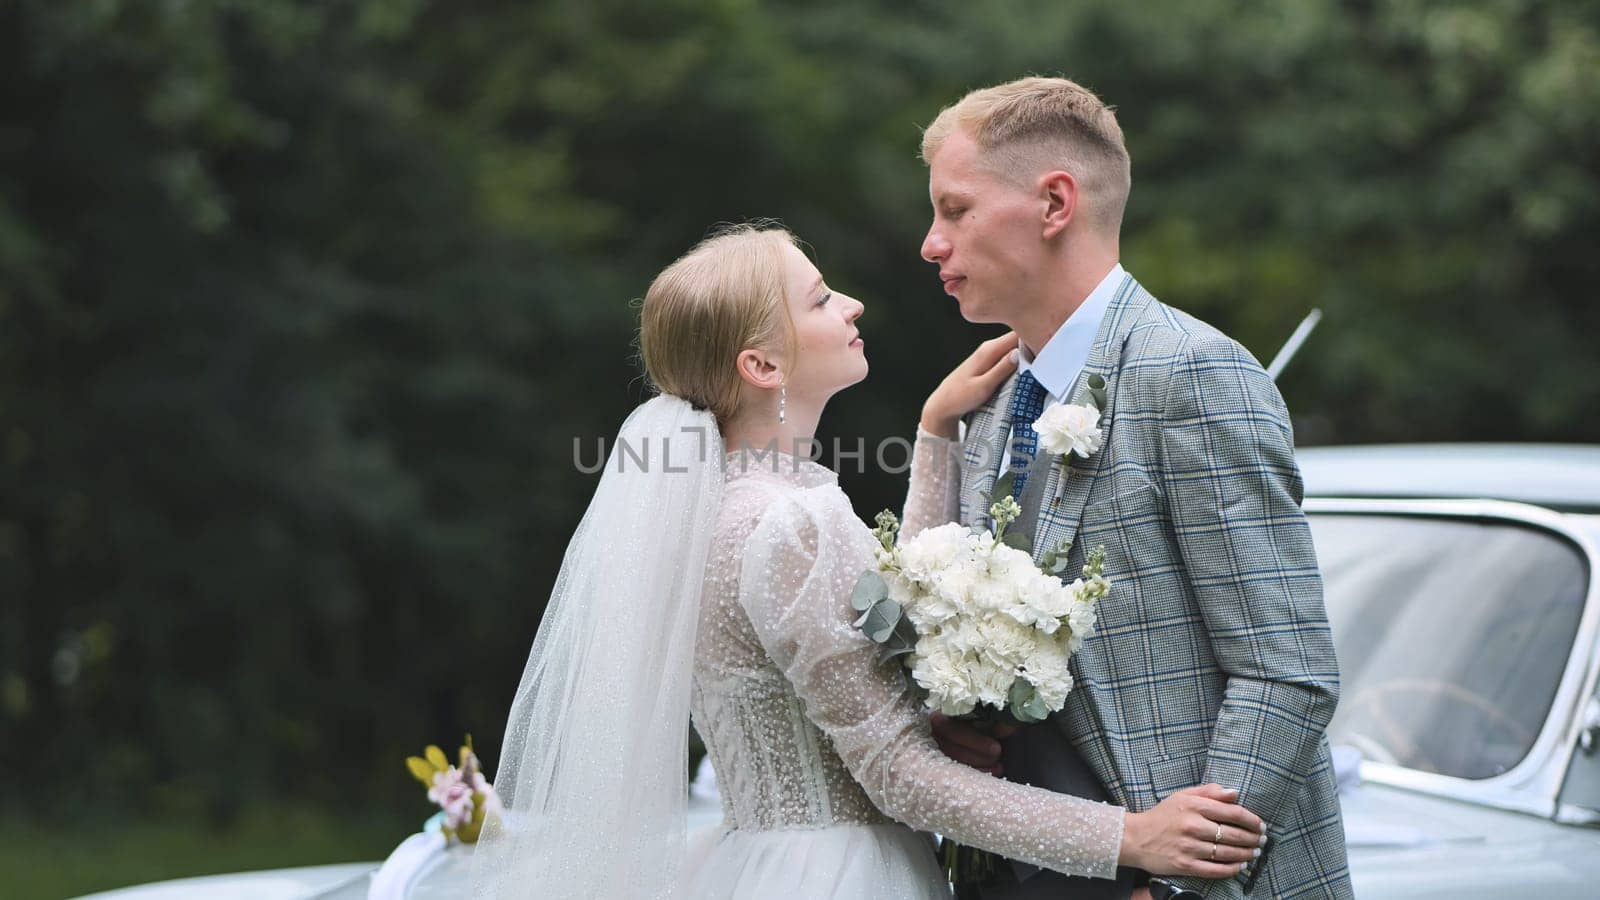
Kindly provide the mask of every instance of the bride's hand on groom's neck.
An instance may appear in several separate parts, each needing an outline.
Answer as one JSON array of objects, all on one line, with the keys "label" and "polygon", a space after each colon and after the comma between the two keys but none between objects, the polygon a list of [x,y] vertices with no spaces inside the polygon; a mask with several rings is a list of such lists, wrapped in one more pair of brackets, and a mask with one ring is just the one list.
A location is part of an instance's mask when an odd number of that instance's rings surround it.
[{"label": "bride's hand on groom's neck", "polygon": [[952,371],[930,395],[924,405],[920,424],[923,430],[940,437],[953,440],[959,436],[959,423],[961,418],[987,401],[1016,370],[1018,338],[1014,331],[982,342],[972,354]]}]

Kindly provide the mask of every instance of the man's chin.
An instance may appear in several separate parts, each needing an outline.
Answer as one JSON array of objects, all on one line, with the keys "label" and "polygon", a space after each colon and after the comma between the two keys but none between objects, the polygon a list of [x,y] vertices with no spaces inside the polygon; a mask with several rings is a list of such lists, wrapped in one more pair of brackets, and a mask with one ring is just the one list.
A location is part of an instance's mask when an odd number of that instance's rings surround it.
[{"label": "man's chin", "polygon": [[991,311],[984,305],[975,301],[963,301],[958,298],[958,308],[963,318],[971,324],[989,324],[999,321],[993,317]]}]

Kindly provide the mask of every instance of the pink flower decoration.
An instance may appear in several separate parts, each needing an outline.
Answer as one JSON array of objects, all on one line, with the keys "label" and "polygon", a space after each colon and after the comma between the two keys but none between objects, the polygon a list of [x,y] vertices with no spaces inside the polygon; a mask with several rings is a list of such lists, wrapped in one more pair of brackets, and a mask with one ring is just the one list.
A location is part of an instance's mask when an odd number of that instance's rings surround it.
[{"label": "pink flower decoration", "polygon": [[461,771],[452,766],[445,770],[435,774],[433,787],[428,792],[429,799],[440,806],[446,814],[446,824],[453,829],[458,829],[462,825],[471,821],[473,813],[473,788],[466,783]]},{"label": "pink flower decoration", "polygon": [[472,775],[472,780],[474,791],[483,796],[486,811],[493,814],[503,814],[503,808],[494,788],[480,772],[474,771]]}]

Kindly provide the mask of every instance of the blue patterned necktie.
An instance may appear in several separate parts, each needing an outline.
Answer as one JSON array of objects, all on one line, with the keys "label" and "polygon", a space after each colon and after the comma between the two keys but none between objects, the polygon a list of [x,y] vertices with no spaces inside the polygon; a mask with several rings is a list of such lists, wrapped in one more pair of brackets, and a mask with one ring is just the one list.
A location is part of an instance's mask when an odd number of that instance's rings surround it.
[{"label": "blue patterned necktie", "polygon": [[1028,475],[1028,469],[1038,451],[1038,436],[1032,424],[1042,415],[1047,399],[1046,391],[1037,379],[1027,370],[1018,375],[1010,406],[1011,426],[1013,430],[1010,459],[1010,469],[1016,473],[1012,488],[1012,496],[1020,500]]}]

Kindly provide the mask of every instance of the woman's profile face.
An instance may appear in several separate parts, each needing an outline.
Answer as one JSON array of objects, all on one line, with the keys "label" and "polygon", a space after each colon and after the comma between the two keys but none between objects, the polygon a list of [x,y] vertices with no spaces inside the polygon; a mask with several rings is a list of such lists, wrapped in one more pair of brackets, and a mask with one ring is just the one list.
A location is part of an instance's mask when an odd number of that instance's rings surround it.
[{"label": "woman's profile face", "polygon": [[828,288],[821,274],[800,249],[792,245],[785,245],[785,285],[790,314],[795,327],[796,355],[786,379],[788,394],[823,399],[864,379],[868,372],[863,343],[855,323],[865,309],[862,302]]}]

